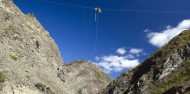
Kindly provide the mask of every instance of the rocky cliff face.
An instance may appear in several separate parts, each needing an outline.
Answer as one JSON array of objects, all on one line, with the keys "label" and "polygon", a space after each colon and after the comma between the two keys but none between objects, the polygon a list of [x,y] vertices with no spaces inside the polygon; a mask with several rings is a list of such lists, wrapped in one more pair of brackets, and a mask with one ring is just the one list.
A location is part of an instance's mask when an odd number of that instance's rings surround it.
[{"label": "rocky cliff face", "polygon": [[190,94],[190,31],[188,30],[183,32],[172,40],[166,45],[158,50],[141,64],[137,67],[124,73],[107,86],[107,90],[106,88],[102,93],[103,94]]},{"label": "rocky cliff face", "polygon": [[[95,94],[107,85],[111,80],[111,79],[96,66],[85,61],[76,61],[79,62],[83,62],[85,63],[64,64],[59,52],[58,48],[54,41],[49,34],[41,25],[37,20],[33,14],[29,14],[25,15],[13,4],[12,0],[0,0],[0,94]],[[103,79],[102,77],[103,76],[107,79]]]}]

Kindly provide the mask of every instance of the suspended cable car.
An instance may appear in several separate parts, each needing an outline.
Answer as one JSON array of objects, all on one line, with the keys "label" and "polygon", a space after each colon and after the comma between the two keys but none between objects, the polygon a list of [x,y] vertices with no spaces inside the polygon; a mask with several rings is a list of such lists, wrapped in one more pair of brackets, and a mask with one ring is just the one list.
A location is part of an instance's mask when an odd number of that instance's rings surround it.
[{"label": "suspended cable car", "polygon": [[102,12],[101,8],[97,7],[96,9],[95,7],[95,12],[98,13],[102,13]]},{"label": "suspended cable car", "polygon": [[95,23],[98,19],[98,14],[101,13],[102,13],[102,12],[101,8],[97,7],[95,9]]},{"label": "suspended cable car", "polygon": [[96,29],[96,33],[95,46],[95,55],[96,53],[97,48],[98,36],[98,14],[101,13],[102,13],[102,12],[101,8],[97,7],[95,9],[95,15]]}]

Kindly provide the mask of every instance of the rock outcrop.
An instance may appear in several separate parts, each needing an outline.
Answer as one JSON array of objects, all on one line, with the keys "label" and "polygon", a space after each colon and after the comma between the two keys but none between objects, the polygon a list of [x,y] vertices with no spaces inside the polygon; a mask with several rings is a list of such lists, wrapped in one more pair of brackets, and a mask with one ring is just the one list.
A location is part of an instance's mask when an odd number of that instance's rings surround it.
[{"label": "rock outcrop", "polygon": [[183,32],[170,41],[168,44],[163,47],[159,49],[152,55],[141,64],[137,67],[124,73],[107,86],[107,89],[100,93],[105,94],[189,94],[190,92],[190,40],[190,31],[188,30]]},{"label": "rock outcrop", "polygon": [[[50,36],[48,32],[44,29],[38,21],[33,14],[29,14],[25,15],[15,6],[12,0],[0,0],[0,94],[95,94],[105,87],[111,80],[111,78],[94,65],[83,61],[79,61],[85,63],[65,64],[62,59],[57,46],[54,41]],[[96,78],[96,76],[104,76],[106,79],[99,77]]]}]

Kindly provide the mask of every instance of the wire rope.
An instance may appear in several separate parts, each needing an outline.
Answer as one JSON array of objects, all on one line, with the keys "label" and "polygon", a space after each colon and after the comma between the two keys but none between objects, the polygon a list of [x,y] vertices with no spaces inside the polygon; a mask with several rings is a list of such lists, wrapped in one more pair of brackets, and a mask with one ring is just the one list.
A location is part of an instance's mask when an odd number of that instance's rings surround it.
[{"label": "wire rope", "polygon": [[96,30],[95,34],[96,32],[95,39],[95,55],[97,53],[97,49],[98,41],[98,28],[99,24],[98,17],[98,13],[94,13],[96,14]]},{"label": "wire rope", "polygon": [[[170,13],[185,14],[190,14],[190,12],[186,12],[176,11],[164,11],[150,10],[141,10],[127,9],[114,9],[100,8],[104,11],[108,11],[119,12],[132,12],[147,13]],[[45,2],[51,4],[61,5],[73,7],[83,8],[93,10],[95,9],[95,7],[91,7],[79,5],[66,3],[62,2],[58,2],[46,0],[42,0],[40,1]]]}]

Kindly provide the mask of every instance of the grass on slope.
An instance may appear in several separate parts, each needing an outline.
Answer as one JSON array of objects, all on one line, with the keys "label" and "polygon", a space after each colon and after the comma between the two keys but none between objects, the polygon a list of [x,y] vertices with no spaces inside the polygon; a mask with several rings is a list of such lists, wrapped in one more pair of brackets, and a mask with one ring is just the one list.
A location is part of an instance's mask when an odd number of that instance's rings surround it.
[{"label": "grass on slope", "polygon": [[182,66],[186,69],[180,73],[177,74],[171,78],[170,78],[166,81],[160,86],[155,89],[155,90],[150,93],[153,94],[161,94],[175,86],[177,86],[183,84],[187,81],[190,80],[190,62],[183,62]]}]

